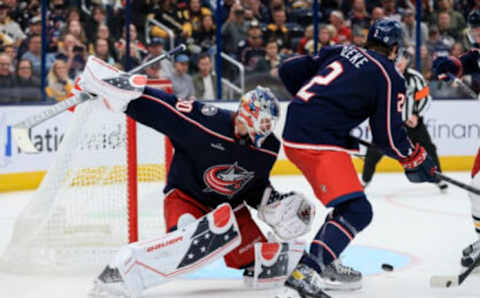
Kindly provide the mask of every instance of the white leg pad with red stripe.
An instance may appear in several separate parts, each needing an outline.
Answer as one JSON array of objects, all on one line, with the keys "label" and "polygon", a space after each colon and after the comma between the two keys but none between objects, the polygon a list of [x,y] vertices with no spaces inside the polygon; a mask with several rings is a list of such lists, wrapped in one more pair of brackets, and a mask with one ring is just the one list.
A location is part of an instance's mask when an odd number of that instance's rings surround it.
[{"label": "white leg pad with red stripe", "polygon": [[303,241],[293,240],[295,241],[283,242],[255,243],[254,252],[255,250],[255,255],[254,276],[249,278],[245,277],[245,284],[250,287],[255,288],[266,288],[281,287],[292,272],[300,260],[305,249],[305,242]]},{"label": "white leg pad with red stripe", "polygon": [[127,288],[133,297],[139,297],[144,290],[160,284],[180,275],[194,271],[224,256],[241,244],[241,236],[236,219],[230,205],[222,204],[214,210],[196,221],[154,240],[144,241],[133,243],[121,249],[112,262],[111,267],[118,268]]}]

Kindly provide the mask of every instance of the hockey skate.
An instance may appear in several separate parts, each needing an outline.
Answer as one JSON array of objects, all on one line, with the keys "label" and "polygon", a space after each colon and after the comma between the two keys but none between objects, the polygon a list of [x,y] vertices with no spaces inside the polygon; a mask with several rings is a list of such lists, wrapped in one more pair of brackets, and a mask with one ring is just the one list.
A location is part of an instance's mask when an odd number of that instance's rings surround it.
[{"label": "hockey skate", "polygon": [[[462,252],[463,255],[461,259],[461,265],[464,267],[469,267],[471,266],[480,259],[480,240],[477,240],[477,241],[466,247]],[[476,267],[472,273],[480,273],[480,264]]]},{"label": "hockey skate", "polygon": [[350,267],[346,266],[341,263],[340,259],[336,259],[330,264],[324,267],[321,273],[320,272],[321,281],[323,284],[321,287],[326,290],[331,290],[350,291],[357,290],[361,289],[362,285],[362,273]]},{"label": "hockey skate", "polygon": [[321,283],[320,278],[317,272],[313,269],[304,264],[299,264],[289,277],[285,283],[285,289],[280,293],[276,295],[276,298],[332,298],[324,292],[321,288]]},{"label": "hockey skate", "polygon": [[107,265],[103,272],[99,276],[94,282],[94,287],[89,291],[88,297],[93,298],[132,298],[133,296],[129,293],[123,280],[118,269],[116,268],[112,268]]}]

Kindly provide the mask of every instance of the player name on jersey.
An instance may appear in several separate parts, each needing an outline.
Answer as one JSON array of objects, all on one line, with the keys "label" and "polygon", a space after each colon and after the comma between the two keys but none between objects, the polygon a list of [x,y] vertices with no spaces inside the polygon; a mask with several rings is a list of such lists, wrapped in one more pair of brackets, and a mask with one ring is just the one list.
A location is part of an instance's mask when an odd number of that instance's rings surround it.
[{"label": "player name on jersey", "polygon": [[348,60],[355,68],[359,69],[364,63],[368,62],[368,60],[359,50],[352,46],[347,46],[342,48],[340,55]]}]

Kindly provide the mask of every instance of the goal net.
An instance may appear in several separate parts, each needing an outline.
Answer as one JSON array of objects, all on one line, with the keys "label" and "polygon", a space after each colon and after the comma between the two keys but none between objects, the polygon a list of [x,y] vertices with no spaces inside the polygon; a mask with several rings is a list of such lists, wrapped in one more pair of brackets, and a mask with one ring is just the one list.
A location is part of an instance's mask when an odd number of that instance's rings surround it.
[{"label": "goal net", "polygon": [[16,220],[11,240],[0,261],[0,269],[4,271],[35,273],[75,273],[99,270],[108,263],[113,255],[121,246],[133,241],[157,237],[165,232],[163,213],[163,196],[162,192],[165,180],[167,155],[171,154],[171,146],[167,145],[164,136],[147,127],[130,120],[123,114],[108,111],[100,101],[92,101],[78,106],[55,159],[43,180],[39,188]]}]

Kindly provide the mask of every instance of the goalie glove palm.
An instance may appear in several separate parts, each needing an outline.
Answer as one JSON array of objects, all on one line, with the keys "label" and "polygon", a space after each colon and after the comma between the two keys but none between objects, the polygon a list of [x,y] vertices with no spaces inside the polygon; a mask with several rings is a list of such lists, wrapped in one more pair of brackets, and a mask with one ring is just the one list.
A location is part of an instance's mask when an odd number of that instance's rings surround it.
[{"label": "goalie glove palm", "polygon": [[121,112],[125,111],[127,106],[130,101],[139,97],[142,95],[147,81],[146,76],[140,75],[129,75],[109,65],[96,57],[90,56],[88,60],[84,71],[80,79],[79,86],[84,91],[99,96],[104,102],[107,108],[116,112]]},{"label": "goalie glove palm", "polygon": [[306,199],[306,198],[303,194],[296,192],[292,192],[281,194],[270,187],[267,187],[264,192],[261,204],[258,208],[258,214],[260,218],[272,228],[277,236],[284,240],[290,240],[306,234],[310,229],[315,213],[314,205]]}]

